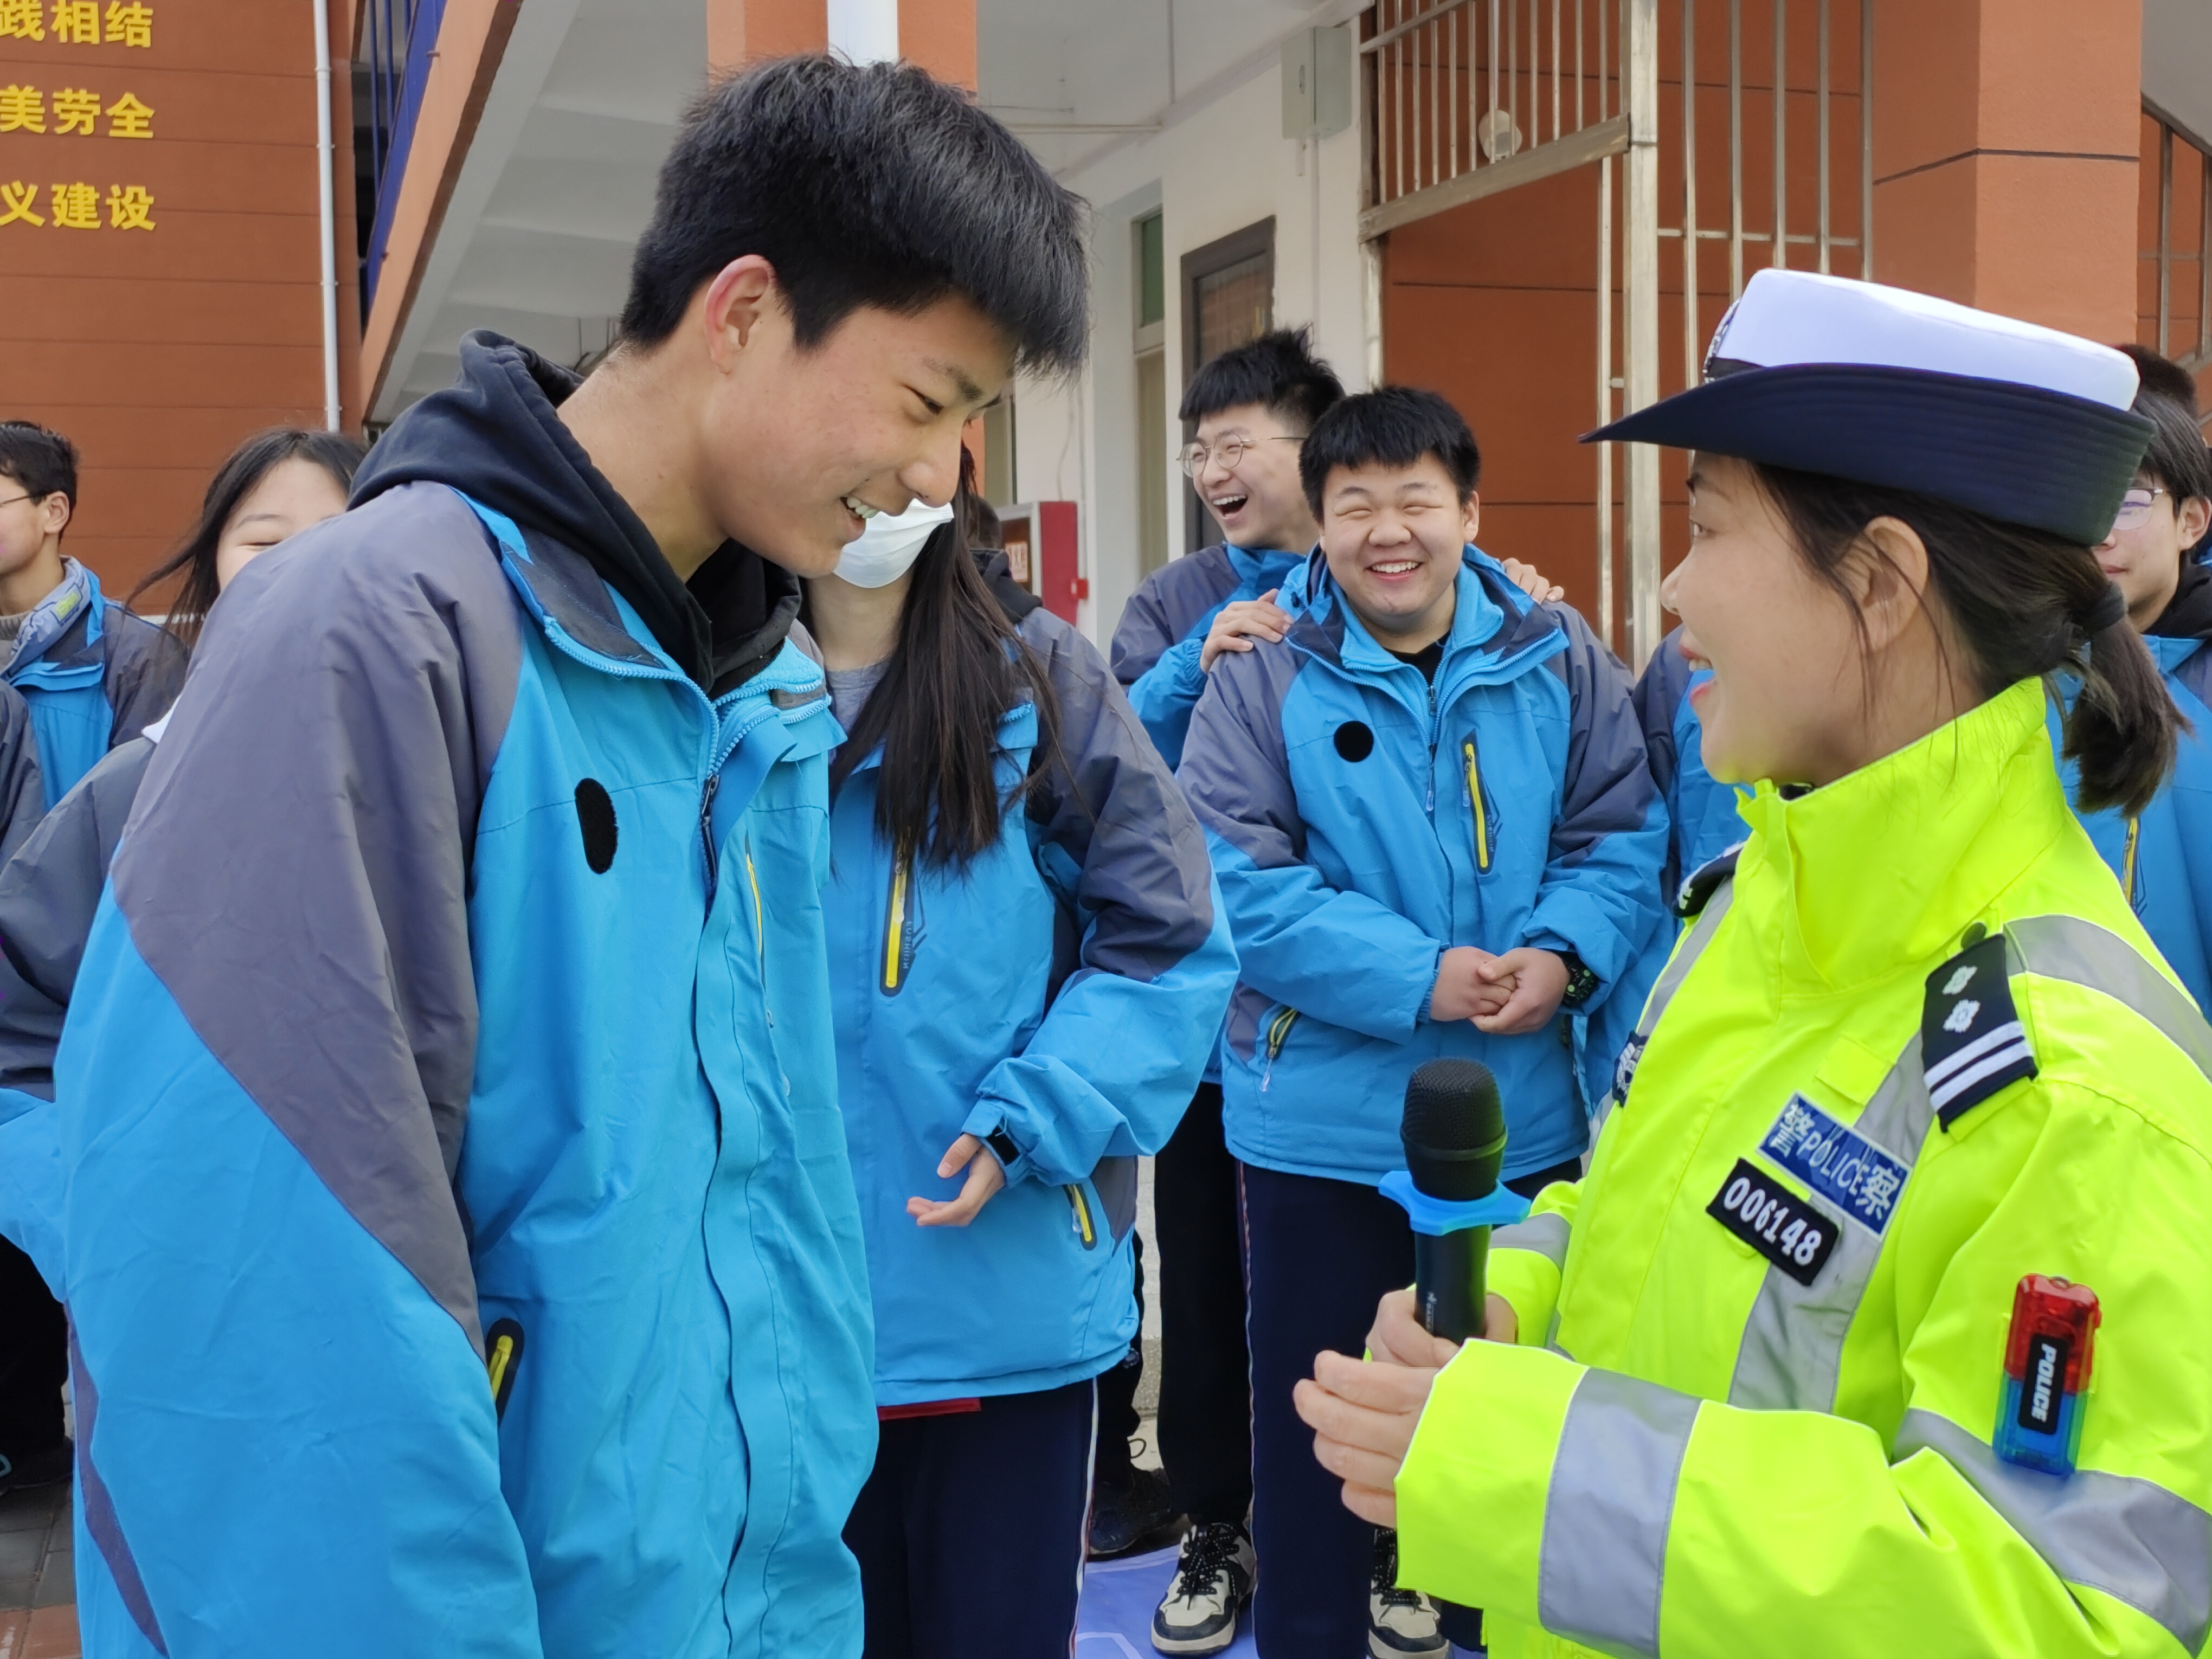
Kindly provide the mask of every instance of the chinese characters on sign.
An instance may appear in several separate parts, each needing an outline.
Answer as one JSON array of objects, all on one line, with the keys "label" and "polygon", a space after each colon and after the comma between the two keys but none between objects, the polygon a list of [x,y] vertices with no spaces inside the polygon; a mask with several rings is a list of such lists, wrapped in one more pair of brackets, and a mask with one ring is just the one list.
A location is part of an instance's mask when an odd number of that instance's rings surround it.
[{"label": "chinese characters on sign", "polygon": [[[127,88],[108,103],[98,91],[79,87],[44,88],[13,83],[0,87],[0,132],[137,140],[152,139],[155,112]],[[139,0],[0,0],[0,37],[70,46],[119,46],[127,49],[151,49],[154,8]],[[40,185],[18,179],[0,183],[0,227],[19,224],[62,229],[155,229],[154,197],[143,185],[109,184],[103,201],[99,186],[84,181],[50,184],[41,214]]]},{"label": "chinese characters on sign", "polygon": [[[153,8],[140,0],[110,0],[103,13],[98,0],[52,0],[51,18],[52,38],[59,43],[78,45],[118,44],[130,48],[149,49],[152,43]],[[0,37],[42,41],[48,38],[46,0],[0,0]]]}]

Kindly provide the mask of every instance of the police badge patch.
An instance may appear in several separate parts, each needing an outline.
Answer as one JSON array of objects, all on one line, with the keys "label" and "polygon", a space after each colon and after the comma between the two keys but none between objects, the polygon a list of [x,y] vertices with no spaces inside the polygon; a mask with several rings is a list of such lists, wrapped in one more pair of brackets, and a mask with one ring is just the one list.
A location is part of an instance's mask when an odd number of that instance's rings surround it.
[{"label": "police badge patch", "polygon": [[1986,935],[1938,967],[1927,980],[1921,1035],[1922,1059],[1929,1095],[1945,1131],[1967,1110],[2013,1082],[2035,1077],[2039,1070],[2009,990],[2004,936],[2000,933]]}]

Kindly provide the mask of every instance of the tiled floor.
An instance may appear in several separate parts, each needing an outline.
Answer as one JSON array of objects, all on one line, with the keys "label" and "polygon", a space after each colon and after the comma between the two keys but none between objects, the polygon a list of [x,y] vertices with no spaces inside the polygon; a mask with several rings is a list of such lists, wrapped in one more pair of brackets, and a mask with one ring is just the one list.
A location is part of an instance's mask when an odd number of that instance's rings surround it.
[{"label": "tiled floor", "polygon": [[79,1659],[80,1644],[74,1601],[70,1486],[61,1484],[0,1496],[0,1659]]}]

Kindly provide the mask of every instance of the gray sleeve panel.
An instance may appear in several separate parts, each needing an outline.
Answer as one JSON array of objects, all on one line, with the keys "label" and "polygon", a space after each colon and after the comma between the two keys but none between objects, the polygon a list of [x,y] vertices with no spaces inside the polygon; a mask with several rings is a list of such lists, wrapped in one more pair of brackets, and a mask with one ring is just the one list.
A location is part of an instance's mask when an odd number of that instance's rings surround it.
[{"label": "gray sleeve panel", "polygon": [[1567,636],[1567,648],[1547,665],[1565,681],[1571,698],[1571,724],[1561,805],[1552,837],[1553,860],[1570,868],[1588,858],[1596,845],[1610,834],[1633,832],[1645,828],[1657,793],[1626,670],[1597,639],[1578,612],[1561,605],[1547,606]]},{"label": "gray sleeve panel", "polygon": [[107,645],[107,664],[104,684],[112,714],[110,748],[138,737],[146,725],[160,718],[176,702],[190,660],[186,647],[166,629],[112,605],[104,620]]},{"label": "gray sleeve panel", "polygon": [[1103,659],[1091,642],[1066,623],[1042,607],[1023,620],[1018,631],[1046,668],[1060,705],[1059,755],[1048,757],[1046,781],[1031,803],[1031,816],[1043,825],[1043,839],[1063,848],[1082,869],[1078,900],[1091,921],[1084,950],[1084,966],[1150,983],[1206,944],[1213,928],[1211,863],[1192,811]]},{"label": "gray sleeve panel", "polygon": [[[50,1100],[52,1097],[52,1066],[64,1013],[59,1006],[24,981],[13,962],[15,921],[0,909],[0,1085]],[[28,708],[20,694],[9,686],[0,698],[0,860],[12,860],[52,819],[40,817],[43,791]]]},{"label": "gray sleeve panel", "polygon": [[1111,658],[1114,677],[1121,685],[1128,686],[1153,667],[1164,652],[1187,637],[1195,622],[1237,586],[1239,578],[1221,547],[1211,546],[1172,561],[1145,580],[1127,602],[1112,641]]},{"label": "gray sleeve panel", "polygon": [[479,1340],[467,1240],[451,1187],[471,1085],[478,1021],[465,908],[468,856],[483,792],[512,712],[522,647],[520,610],[478,521],[451,490],[423,483],[400,488],[301,535],[247,567],[212,615],[176,718],[153,757],[113,872],[114,893],[136,946],[198,1036],[353,1215]]},{"label": "gray sleeve panel", "polygon": [[1178,777],[1202,825],[1264,870],[1304,862],[1305,836],[1289,769],[1282,715],[1285,699],[1300,669],[1301,659],[1286,642],[1260,645],[1249,653],[1225,653],[1213,668],[1193,718]]},{"label": "gray sleeve panel", "polygon": [[1671,792],[1678,763],[1674,726],[1675,714],[1686,691],[1690,669],[1679,647],[1680,627],[1668,634],[1637,681],[1632,696],[1654,780],[1662,795]]},{"label": "gray sleeve panel", "polygon": [[[155,744],[141,736],[110,750],[36,825],[0,872],[0,947],[16,972],[47,1000],[67,1005],[114,852]],[[8,1024],[8,1009],[0,1003],[0,1028]]]}]

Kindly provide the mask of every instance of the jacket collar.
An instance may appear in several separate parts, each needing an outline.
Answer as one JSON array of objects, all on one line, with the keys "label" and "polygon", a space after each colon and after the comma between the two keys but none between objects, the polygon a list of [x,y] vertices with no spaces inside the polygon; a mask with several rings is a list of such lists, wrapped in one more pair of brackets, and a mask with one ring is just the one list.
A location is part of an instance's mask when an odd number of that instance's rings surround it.
[{"label": "jacket collar", "polygon": [[1753,832],[1738,862],[1735,899],[1752,927],[1778,933],[1778,967],[1784,994],[1814,994],[1840,991],[1923,964],[1954,946],[1963,927],[1989,908],[2072,823],[2047,737],[2042,683],[2022,681],[1918,741],[1826,786],[1786,799],[1771,781],[1762,781],[1741,811]]},{"label": "jacket collar", "polygon": [[[1507,678],[1559,648],[1565,638],[1556,623],[1505,578],[1501,566],[1471,544],[1465,546],[1455,584],[1455,612],[1437,685],[1440,701],[1464,672],[1484,678]],[[1286,582],[1282,600],[1295,614],[1289,642],[1344,672],[1362,678],[1387,672],[1401,665],[1352,615],[1317,547]]]},{"label": "jacket collar", "polygon": [[99,637],[100,591],[95,575],[74,558],[64,555],[63,580],[42,599],[24,621],[2,674],[12,677],[45,656],[82,619],[86,619],[87,644]]}]

